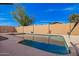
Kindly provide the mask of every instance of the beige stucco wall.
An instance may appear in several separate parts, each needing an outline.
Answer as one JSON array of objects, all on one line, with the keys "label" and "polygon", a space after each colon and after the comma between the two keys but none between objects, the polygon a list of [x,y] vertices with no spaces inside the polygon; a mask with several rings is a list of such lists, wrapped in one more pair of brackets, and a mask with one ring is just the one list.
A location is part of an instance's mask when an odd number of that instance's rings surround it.
[{"label": "beige stucco wall", "polygon": [[[72,22],[71,27],[70,24],[56,24],[50,25],[51,34],[61,34],[66,35],[68,31],[69,32],[70,31],[70,27],[72,28],[74,24]],[[34,25],[34,33],[43,34],[48,34],[48,25]],[[21,33],[24,32],[32,32],[33,30],[33,26],[25,26],[23,27],[21,26],[16,28],[17,32]],[[72,33],[74,35],[79,35],[79,24],[74,30]]]}]

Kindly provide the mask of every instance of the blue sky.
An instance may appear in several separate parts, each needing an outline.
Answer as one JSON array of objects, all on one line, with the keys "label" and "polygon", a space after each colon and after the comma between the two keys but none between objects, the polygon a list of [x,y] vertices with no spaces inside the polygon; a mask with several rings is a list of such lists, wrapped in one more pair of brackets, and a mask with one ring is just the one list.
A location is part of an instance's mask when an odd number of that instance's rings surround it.
[{"label": "blue sky", "polygon": [[[57,3],[38,3],[40,4],[36,3],[38,4],[32,3],[30,3],[26,4],[28,3],[23,4],[25,3],[21,4],[21,2],[19,5],[24,7],[26,11],[26,15],[27,13],[30,17],[34,17],[34,24],[48,24],[50,22],[57,22],[68,23],[69,16],[72,14],[77,13],[78,15],[79,11],[79,4],[74,4],[62,3],[64,4],[60,3],[59,4]],[[11,14],[12,11],[15,11],[15,5],[0,5],[0,26],[19,26],[19,23],[15,20]]]}]

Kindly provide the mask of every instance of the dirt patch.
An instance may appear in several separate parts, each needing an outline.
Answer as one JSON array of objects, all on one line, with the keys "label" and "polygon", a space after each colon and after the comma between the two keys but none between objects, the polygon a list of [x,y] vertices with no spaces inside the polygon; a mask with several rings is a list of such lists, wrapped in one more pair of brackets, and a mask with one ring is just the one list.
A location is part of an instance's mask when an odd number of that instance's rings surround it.
[{"label": "dirt patch", "polygon": [[7,40],[9,38],[1,36],[0,37],[0,41]]}]

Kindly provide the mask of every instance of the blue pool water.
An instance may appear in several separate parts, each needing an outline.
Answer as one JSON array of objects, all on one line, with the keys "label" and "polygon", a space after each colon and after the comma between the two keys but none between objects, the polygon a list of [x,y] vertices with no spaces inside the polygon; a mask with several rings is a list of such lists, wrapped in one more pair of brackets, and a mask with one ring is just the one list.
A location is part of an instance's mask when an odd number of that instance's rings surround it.
[{"label": "blue pool water", "polygon": [[36,48],[42,50],[52,53],[60,54],[65,55],[63,54],[68,54],[69,52],[68,47],[67,46],[63,46],[52,44],[51,44],[40,42],[29,40],[24,40],[20,42],[18,43],[20,43],[24,45],[25,45]]}]

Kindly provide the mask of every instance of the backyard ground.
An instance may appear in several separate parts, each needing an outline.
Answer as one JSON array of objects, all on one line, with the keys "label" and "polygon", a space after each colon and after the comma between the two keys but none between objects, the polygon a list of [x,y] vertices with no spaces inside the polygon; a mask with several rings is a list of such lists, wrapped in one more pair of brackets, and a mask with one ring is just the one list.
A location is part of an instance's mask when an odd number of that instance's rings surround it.
[{"label": "backyard ground", "polygon": [[[15,36],[15,35],[8,35],[8,33],[0,33],[0,36],[7,37],[8,39],[3,41],[0,41],[0,55],[4,56],[4,55],[8,55],[8,56],[54,56],[54,55],[59,55],[59,54],[55,54],[55,53],[49,53],[50,52],[43,51],[35,48],[37,48],[29,47],[29,46],[26,46],[18,43],[18,42],[25,39],[23,37],[25,35]],[[66,55],[78,55],[78,53],[79,51],[78,50],[79,50],[79,46],[78,43],[79,43],[79,36],[71,36],[71,39],[69,39],[67,35],[63,35],[65,37],[66,42],[69,47],[71,51],[71,53]],[[70,42],[72,42],[72,44]],[[75,48],[74,46],[76,46]],[[75,45],[76,44],[76,45]]]}]

